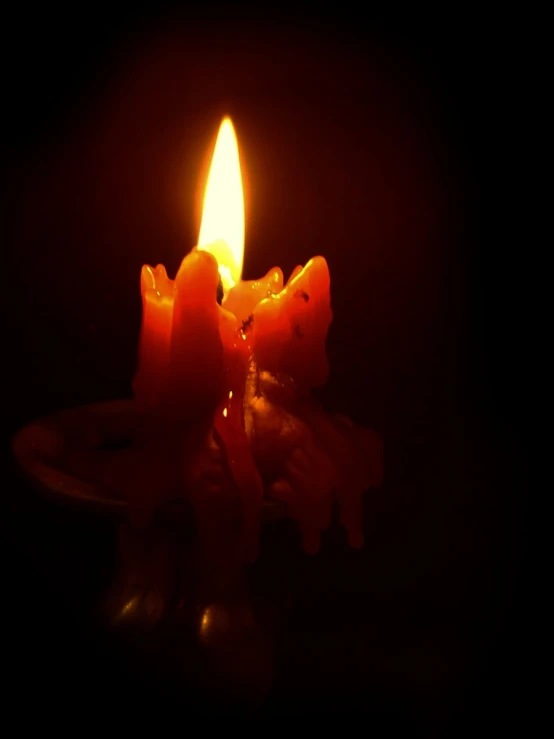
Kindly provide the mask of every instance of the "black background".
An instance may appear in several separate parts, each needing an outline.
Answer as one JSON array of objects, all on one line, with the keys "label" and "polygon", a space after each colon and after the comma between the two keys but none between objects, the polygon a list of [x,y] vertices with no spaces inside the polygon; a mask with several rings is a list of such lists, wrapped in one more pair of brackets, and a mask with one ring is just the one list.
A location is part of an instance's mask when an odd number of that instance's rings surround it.
[{"label": "black background", "polygon": [[[407,716],[426,731],[464,732],[478,716],[483,727],[513,724],[523,713],[523,558],[525,537],[526,441],[519,365],[523,321],[511,248],[509,122],[515,99],[501,72],[511,61],[500,22],[473,13],[362,18],[344,6],[324,11],[288,12],[284,7],[232,8],[211,4],[199,9],[86,10],[12,13],[5,24],[3,75],[6,227],[3,272],[3,404],[7,483],[4,487],[4,640],[9,707],[18,712],[33,704],[51,716],[55,707],[102,715],[106,694],[125,694],[125,679],[119,680],[83,623],[111,572],[114,534],[109,524],[53,509],[20,484],[10,463],[9,439],[24,422],[59,408],[129,395],[140,322],[139,274],[142,263],[164,263],[172,275],[197,236],[200,171],[222,115],[229,112],[237,128],[247,179],[247,249],[243,276],[253,278],[280,264],[286,274],[320,252],[331,268],[334,319],[328,345],[332,376],[321,397],[324,404],[378,430],[386,441],[386,484],[366,502],[368,546],[354,566],[360,580],[358,598],[383,604],[373,623],[386,644],[398,667],[374,670],[383,704],[377,709],[363,678],[343,682],[359,699],[346,711],[338,677],[336,713],[343,720],[362,715],[368,728]],[[312,715],[323,716],[323,706],[311,701]]]}]

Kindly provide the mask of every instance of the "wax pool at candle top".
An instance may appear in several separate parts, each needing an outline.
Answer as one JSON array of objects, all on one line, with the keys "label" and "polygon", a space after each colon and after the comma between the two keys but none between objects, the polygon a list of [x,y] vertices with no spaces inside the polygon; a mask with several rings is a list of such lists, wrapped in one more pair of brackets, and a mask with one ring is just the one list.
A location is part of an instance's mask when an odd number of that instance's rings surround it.
[{"label": "wax pool at candle top", "polygon": [[163,266],[143,268],[141,279],[143,315],[139,354],[139,366],[134,385],[139,405],[153,409],[161,395],[166,412],[179,417],[192,416],[216,406],[224,390],[224,342],[230,345],[234,343],[234,333],[248,321],[253,325],[249,346],[261,368],[288,374],[303,387],[315,387],[324,383],[328,373],[325,345],[326,334],[331,320],[329,270],[323,257],[314,258],[302,269],[297,268],[284,288],[282,270],[273,267],[263,279],[240,282],[228,291],[221,310],[217,304],[218,265],[211,253],[195,249],[183,260],[175,281],[169,279]]},{"label": "wax pool at candle top", "polygon": [[230,289],[223,303],[224,308],[235,315],[241,324],[250,318],[259,302],[274,295],[279,294],[283,288],[283,274],[281,268],[275,267],[268,272],[261,280],[242,281]]}]

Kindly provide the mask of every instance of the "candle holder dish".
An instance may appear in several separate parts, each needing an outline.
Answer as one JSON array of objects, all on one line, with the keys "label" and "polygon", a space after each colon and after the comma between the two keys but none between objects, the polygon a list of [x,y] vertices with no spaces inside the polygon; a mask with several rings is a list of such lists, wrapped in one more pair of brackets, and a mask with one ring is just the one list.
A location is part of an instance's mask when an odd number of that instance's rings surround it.
[{"label": "candle holder dish", "polygon": [[[14,437],[12,448],[19,466],[28,482],[42,494],[55,503],[111,517],[118,522],[126,522],[128,515],[127,502],[102,479],[106,461],[113,455],[130,445],[137,416],[134,402],[131,398],[87,405],[57,412],[32,422],[21,429]],[[286,517],[286,504],[276,501],[265,499],[262,510],[262,523]]]}]

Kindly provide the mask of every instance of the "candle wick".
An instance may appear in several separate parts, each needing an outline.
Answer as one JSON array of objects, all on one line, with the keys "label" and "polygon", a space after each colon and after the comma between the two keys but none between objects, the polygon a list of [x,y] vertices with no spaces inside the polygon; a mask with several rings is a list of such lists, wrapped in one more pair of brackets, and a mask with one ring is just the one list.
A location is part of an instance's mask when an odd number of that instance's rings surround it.
[{"label": "candle wick", "polygon": [[222,282],[221,277],[220,275],[217,287],[216,296],[216,300],[219,305],[222,305],[224,294],[223,286]]},{"label": "candle wick", "polygon": [[298,290],[294,293],[294,297],[303,299],[306,302],[308,302],[310,298],[308,293],[307,293],[303,290]]}]

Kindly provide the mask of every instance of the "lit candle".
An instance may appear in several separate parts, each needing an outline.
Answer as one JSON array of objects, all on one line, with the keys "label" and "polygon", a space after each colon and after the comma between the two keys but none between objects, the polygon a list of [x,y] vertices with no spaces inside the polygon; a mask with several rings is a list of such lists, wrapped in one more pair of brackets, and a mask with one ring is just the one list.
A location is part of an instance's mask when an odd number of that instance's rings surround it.
[{"label": "lit candle", "polygon": [[[218,519],[218,507],[231,517],[229,500],[238,499],[242,514],[242,557],[250,562],[256,556],[261,510],[264,494],[286,503],[289,515],[299,523],[306,551],[316,552],[321,531],[330,524],[332,501],[339,498],[342,508],[341,518],[353,546],[362,546],[361,501],[366,487],[380,484],[382,476],[382,450],[379,436],[338,418],[330,418],[312,402],[308,391],[325,383],[329,370],[324,344],[332,317],[330,301],[330,273],[325,259],[320,255],[294,270],[285,286],[281,268],[273,267],[261,280],[241,281],[244,241],[244,204],[238,146],[232,122],[227,118],[221,123],[207,183],[198,246],[184,258],[174,282],[168,278],[163,266],[143,268],[141,278],[143,313],[138,370],[134,382],[137,409],[168,422],[167,428],[179,428],[188,440],[193,429],[196,440],[183,455],[183,466],[196,469],[194,486],[188,496],[196,510],[200,533]],[[225,468],[220,462],[218,482],[203,483],[201,464],[210,443],[224,454]],[[217,303],[218,288],[223,292],[222,306]]]}]

